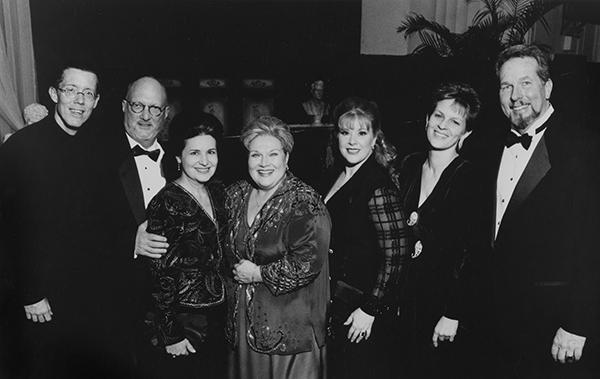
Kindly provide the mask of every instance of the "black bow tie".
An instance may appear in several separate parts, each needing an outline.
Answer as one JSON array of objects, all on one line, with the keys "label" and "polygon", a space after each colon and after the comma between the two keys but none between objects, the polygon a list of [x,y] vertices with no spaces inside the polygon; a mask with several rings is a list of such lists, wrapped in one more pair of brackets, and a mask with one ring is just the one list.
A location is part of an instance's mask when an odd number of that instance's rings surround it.
[{"label": "black bow tie", "polygon": [[[506,141],[505,146],[509,148],[515,144],[520,143],[526,151],[531,145],[532,139],[533,137],[531,135],[527,134],[518,135],[511,131],[508,133]],[[539,127],[535,130],[535,134],[542,132],[546,128],[547,124],[546,122]]]},{"label": "black bow tie", "polygon": [[135,145],[132,149],[132,152],[134,156],[146,155],[151,159],[156,162],[157,161],[160,154],[160,150],[159,149],[151,150],[153,151],[148,151],[144,149],[139,145]]},{"label": "black bow tie", "polygon": [[524,134],[519,136],[512,132],[510,132],[507,136],[506,142],[505,143],[506,147],[510,148],[512,146],[518,143],[520,143],[527,151],[530,146],[532,141],[532,136],[528,134]]}]

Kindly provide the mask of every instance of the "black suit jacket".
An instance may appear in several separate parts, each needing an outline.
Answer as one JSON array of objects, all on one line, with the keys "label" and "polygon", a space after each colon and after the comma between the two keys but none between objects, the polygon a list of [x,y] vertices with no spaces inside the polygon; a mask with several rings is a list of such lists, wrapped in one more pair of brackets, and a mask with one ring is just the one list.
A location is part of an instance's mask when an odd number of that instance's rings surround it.
[{"label": "black suit jacket", "polygon": [[[367,313],[377,316],[397,302],[395,290],[403,261],[408,254],[407,241],[407,233],[404,222],[404,217],[397,191],[385,168],[380,165],[372,154],[357,171],[326,203],[332,222],[332,227],[330,247],[334,253],[329,256],[332,283],[342,281],[359,290],[363,295],[358,305]],[[337,166],[332,168],[323,183],[320,193],[324,196],[329,192],[343,168]],[[370,209],[369,202],[377,197],[379,193],[386,193],[380,200],[382,205],[374,212]],[[380,224],[388,230],[388,234],[378,231],[371,213],[377,213]],[[386,249],[381,248],[381,239],[385,239]]]},{"label": "black suit jacket", "polygon": [[556,111],[548,120],[545,134],[538,145],[516,187],[504,216],[496,238],[494,240],[496,181],[506,135],[492,142],[486,164],[488,168],[488,221],[492,297],[492,313],[503,336],[513,338],[516,334],[525,339],[542,339],[548,350],[557,327],[561,327],[572,333],[595,338],[598,332],[600,295],[600,259],[596,237],[600,227],[598,199],[598,161],[595,157],[598,145],[596,136],[563,118]]}]

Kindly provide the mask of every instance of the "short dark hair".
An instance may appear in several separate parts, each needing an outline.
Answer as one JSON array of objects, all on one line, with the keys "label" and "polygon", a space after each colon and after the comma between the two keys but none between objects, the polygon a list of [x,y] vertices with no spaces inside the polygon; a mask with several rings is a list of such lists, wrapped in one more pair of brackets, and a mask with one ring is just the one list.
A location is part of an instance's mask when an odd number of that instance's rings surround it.
[{"label": "short dark hair", "polygon": [[98,73],[98,70],[94,63],[84,59],[73,59],[64,62],[58,66],[54,75],[54,79],[53,88],[59,88],[61,83],[63,80],[65,71],[69,69],[77,69],[83,71],[89,72],[95,74],[97,79],[96,88],[96,95],[100,94],[100,77]]},{"label": "short dark hair", "polygon": [[[480,110],[481,104],[477,92],[469,85],[465,83],[453,82],[455,83],[444,83],[437,87],[432,93],[430,107],[428,115],[431,115],[440,101],[447,100],[452,100],[457,104],[464,108],[466,113],[466,120],[468,121],[476,118]],[[467,130],[469,130],[469,124],[467,121]]]},{"label": "short dark hair", "polygon": [[185,146],[185,141],[191,138],[202,135],[208,135],[213,137],[216,141],[217,147],[221,144],[223,137],[223,125],[214,115],[203,112],[188,112],[184,111],[175,117],[169,127],[169,150],[173,156],[181,156],[183,150]]},{"label": "short dark hair", "polygon": [[496,74],[499,79],[500,75],[500,72],[502,65],[512,58],[532,58],[536,60],[538,64],[537,74],[543,82],[547,82],[550,78],[550,64],[551,60],[550,55],[546,50],[536,45],[522,45],[517,45],[511,46],[503,50],[499,55],[496,62]]}]

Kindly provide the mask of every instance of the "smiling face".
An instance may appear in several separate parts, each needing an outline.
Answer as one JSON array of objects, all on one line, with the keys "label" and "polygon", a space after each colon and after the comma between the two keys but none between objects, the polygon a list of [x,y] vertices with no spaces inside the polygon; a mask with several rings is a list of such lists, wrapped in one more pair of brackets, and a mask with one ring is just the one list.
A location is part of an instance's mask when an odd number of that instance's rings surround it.
[{"label": "smiling face", "polygon": [[467,112],[464,107],[458,104],[452,99],[445,99],[438,102],[432,114],[426,118],[426,132],[427,138],[431,146],[435,150],[445,150],[455,147],[459,140],[466,132],[466,120]]},{"label": "smiling face", "polygon": [[209,135],[199,135],[185,140],[185,145],[180,157],[176,157],[177,161],[181,164],[182,178],[203,184],[209,181],[215,173],[218,163],[218,156],[216,142],[215,138]]},{"label": "smiling face", "polygon": [[259,189],[268,190],[275,188],[283,179],[285,175],[289,156],[284,150],[280,140],[270,135],[259,135],[252,140],[248,146],[249,155],[248,156],[248,168],[250,176]]},{"label": "smiling face", "polygon": [[122,103],[122,110],[124,114],[124,123],[127,134],[144,148],[149,148],[156,140],[157,136],[164,126],[168,113],[168,107],[158,116],[151,116],[149,109],[150,106],[162,108],[166,107],[167,99],[165,88],[159,82],[152,78],[141,78],[132,84],[128,92],[127,99],[130,103],[138,103],[144,106],[142,112],[138,113],[134,113],[125,99]]},{"label": "smiling face", "polygon": [[534,58],[528,57],[510,59],[503,64],[499,72],[500,84],[499,96],[503,113],[510,119],[513,129],[521,133],[526,132],[530,125],[542,114],[549,108],[549,100],[552,89],[552,82],[550,79],[545,82],[537,75],[538,63]]},{"label": "smiling face", "polygon": [[[98,96],[91,100],[86,100],[83,93],[88,92],[96,93],[97,83],[97,76],[92,72],[82,70],[75,68],[68,68],[63,71],[62,79],[57,88],[50,87],[49,94],[52,100],[56,104],[55,113],[61,123],[65,124],[63,126],[76,132],[90,117],[99,100]],[[71,99],[62,91],[70,88],[75,90],[75,97]]]},{"label": "smiling face", "polygon": [[337,135],[339,151],[346,162],[346,166],[353,166],[362,162],[368,158],[373,150],[376,142],[376,137],[366,120],[362,120],[357,116],[353,116],[346,120],[341,120]]}]

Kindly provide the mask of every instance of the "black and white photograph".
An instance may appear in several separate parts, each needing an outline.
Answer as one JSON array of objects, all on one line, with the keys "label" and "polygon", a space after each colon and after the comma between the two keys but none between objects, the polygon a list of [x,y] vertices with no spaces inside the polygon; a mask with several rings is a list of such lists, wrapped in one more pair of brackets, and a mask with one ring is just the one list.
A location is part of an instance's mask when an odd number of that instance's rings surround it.
[{"label": "black and white photograph", "polygon": [[0,379],[600,379],[600,240],[600,72],[600,0],[0,0]]}]

